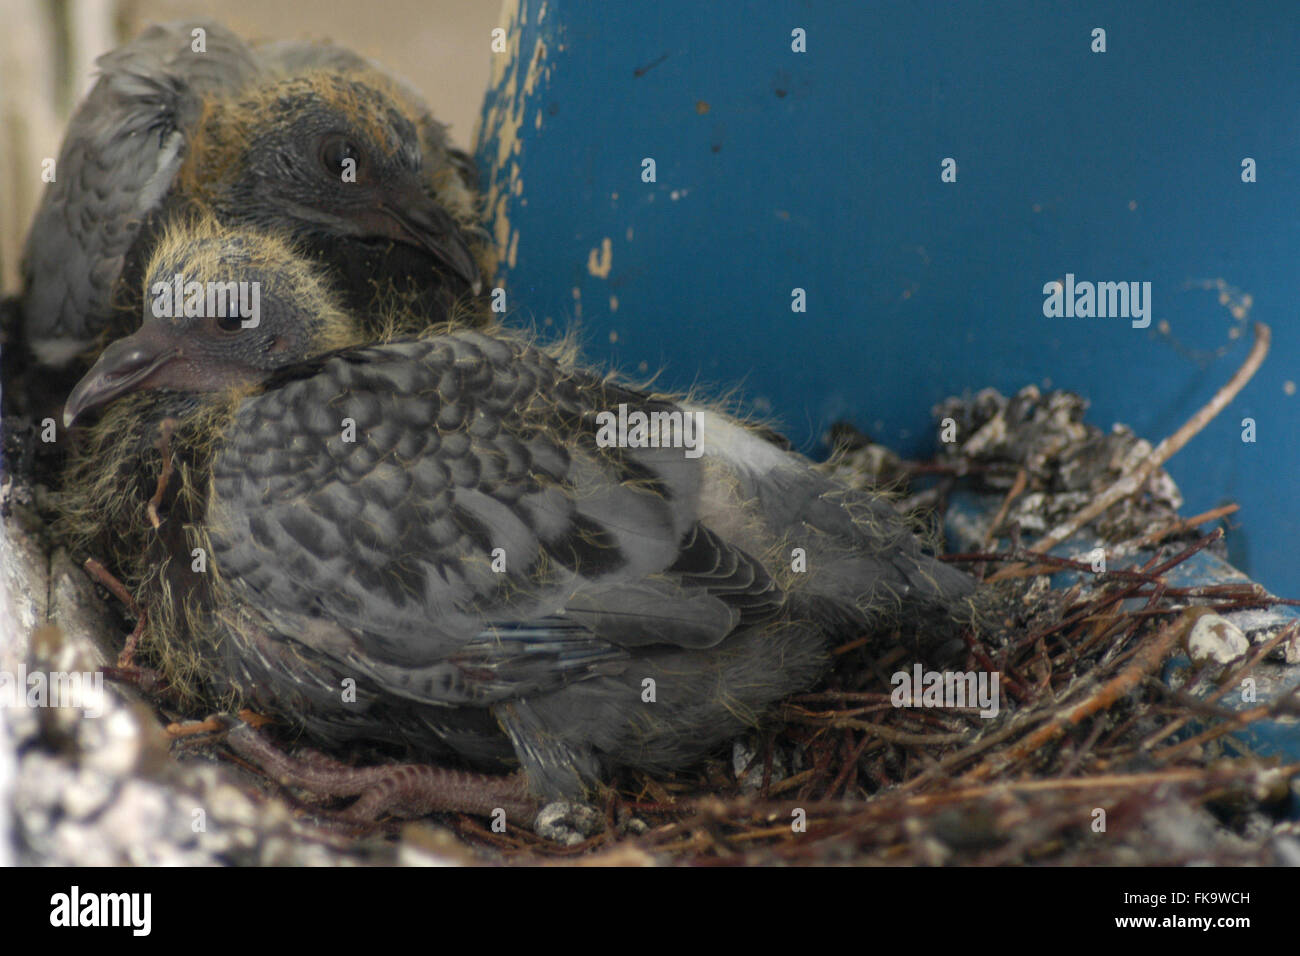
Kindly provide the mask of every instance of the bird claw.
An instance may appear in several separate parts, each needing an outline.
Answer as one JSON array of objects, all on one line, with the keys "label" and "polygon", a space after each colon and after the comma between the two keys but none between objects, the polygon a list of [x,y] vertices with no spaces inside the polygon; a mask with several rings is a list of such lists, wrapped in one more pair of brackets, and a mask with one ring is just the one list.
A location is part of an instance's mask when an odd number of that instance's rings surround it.
[{"label": "bird claw", "polygon": [[134,654],[146,623],[146,611],[134,598],[119,579],[94,558],[87,558],[82,566],[92,581],[102,586],[120,601],[136,619],[136,623],[117,658],[115,667],[104,668],[105,675],[111,678],[135,684],[146,691],[146,682],[152,690],[162,686],[166,683],[158,672],[135,665]]},{"label": "bird claw", "polygon": [[502,814],[513,823],[530,824],[536,815],[537,802],[529,795],[522,775],[505,777],[471,773],[420,764],[392,764],[355,768],[315,751],[294,757],[277,748],[252,727],[242,723],[229,729],[227,742],[234,751],[283,786],[297,787],[318,796],[359,798],[339,816],[349,823],[372,823],[384,816],[413,818],[439,812],[464,812],[492,818]]},{"label": "bird claw", "polygon": [[213,715],[202,721],[192,721],[184,723],[176,722],[170,724],[165,728],[165,732],[169,738],[173,740],[211,733],[224,733],[229,731],[234,723],[225,715]]}]

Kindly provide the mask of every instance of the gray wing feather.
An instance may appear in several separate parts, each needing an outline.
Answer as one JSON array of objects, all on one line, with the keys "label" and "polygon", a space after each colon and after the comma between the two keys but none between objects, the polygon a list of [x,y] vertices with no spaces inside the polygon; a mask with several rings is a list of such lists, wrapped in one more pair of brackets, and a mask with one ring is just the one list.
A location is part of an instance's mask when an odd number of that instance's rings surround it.
[{"label": "gray wing feather", "polygon": [[[336,623],[353,643],[319,648],[400,694],[436,703],[492,700],[536,690],[547,681],[565,680],[646,643],[685,647],[712,647],[743,621],[776,611],[783,597],[758,563],[697,525],[699,473],[679,449],[597,449],[592,418],[607,398],[599,379],[575,374],[535,351],[466,332],[352,351],[328,360],[316,371],[244,401],[214,463],[208,518],[215,564],[242,598],[291,638],[312,632],[302,622],[324,618]],[[343,437],[348,419],[355,422],[355,441]]]},{"label": "gray wing feather", "polygon": [[[55,181],[47,187],[26,242],[24,320],[28,341],[41,359],[53,365],[65,362],[92,340],[112,307],[113,288],[142,220],[164,197],[184,156],[186,136],[198,120],[204,95],[215,90],[237,89],[259,72],[251,52],[240,39],[216,23],[195,21],[154,26],[131,42],[99,58],[100,77],[72,118],[58,159]],[[206,31],[206,53],[192,52],[192,30],[200,26]]]}]

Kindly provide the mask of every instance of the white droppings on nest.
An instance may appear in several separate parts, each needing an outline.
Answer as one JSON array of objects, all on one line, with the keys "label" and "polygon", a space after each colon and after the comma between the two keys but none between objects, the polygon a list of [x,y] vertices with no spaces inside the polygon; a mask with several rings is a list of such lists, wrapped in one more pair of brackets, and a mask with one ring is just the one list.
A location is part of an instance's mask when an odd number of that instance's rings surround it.
[{"label": "white droppings on nest", "polygon": [[1051,589],[1051,579],[1049,575],[1037,575],[1021,599],[1028,606],[1037,605]]},{"label": "white droppings on nest", "polygon": [[1072,513],[1085,504],[1090,498],[1090,494],[1083,492],[1065,492],[1055,493],[1033,492],[1020,497],[1009,512],[1008,520],[1019,525],[1022,533],[1037,534],[1045,533],[1050,525],[1059,518]]},{"label": "white droppings on nest", "polygon": [[[732,762],[733,773],[737,779],[741,791],[745,793],[757,793],[762,787],[765,765],[765,761],[755,742],[747,738],[740,738],[733,743]],[[770,783],[774,783],[787,778],[789,772],[784,754],[777,750],[773,754]]]},{"label": "white droppings on nest", "polygon": [[604,828],[603,817],[596,808],[583,803],[568,801],[556,801],[546,805],[538,812],[535,822],[535,831],[539,836],[567,846],[575,846]]},{"label": "white droppings on nest", "polygon": [[991,419],[978,429],[960,448],[963,453],[970,456],[977,456],[989,449],[1003,444],[1006,440],[1008,433],[1008,428],[1004,417],[998,415]]},{"label": "white droppings on nest", "polygon": [[1206,614],[1198,619],[1188,638],[1188,651],[1193,660],[1198,663],[1213,662],[1221,664],[1229,664],[1242,658],[1249,652],[1250,643],[1241,629],[1223,616],[1216,614]]}]

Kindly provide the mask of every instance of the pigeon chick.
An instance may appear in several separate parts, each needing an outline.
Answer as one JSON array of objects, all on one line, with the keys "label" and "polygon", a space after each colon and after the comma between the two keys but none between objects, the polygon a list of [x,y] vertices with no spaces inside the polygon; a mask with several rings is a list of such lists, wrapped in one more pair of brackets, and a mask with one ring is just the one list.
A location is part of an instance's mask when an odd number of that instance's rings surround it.
[{"label": "pigeon chick", "polygon": [[[249,224],[294,236],[323,264],[337,295],[363,315],[376,300],[400,298],[403,312],[423,324],[444,319],[463,295],[479,292],[488,252],[477,216],[474,167],[414,93],[367,60],[328,44],[278,43],[255,48],[214,22],[196,21],[156,26],[99,59],[100,77],[71,120],[56,165],[56,178],[47,188],[24,247],[23,332],[31,350],[44,365],[63,366],[97,341],[130,332],[140,312],[140,272],[170,218],[203,209],[230,223]],[[195,30],[203,30],[203,49],[196,50]]]},{"label": "pigeon chick", "polygon": [[[150,636],[169,682],[211,707],[239,705],[274,714],[321,742],[390,741],[425,759],[454,754],[482,770],[521,768],[522,778],[457,777],[457,793],[489,792],[479,811],[509,797],[518,819],[543,800],[578,798],[619,766],[664,771],[683,766],[757,722],[770,703],[815,683],[827,664],[827,647],[903,613],[949,612],[972,587],[971,578],[928,557],[888,503],[842,488],[722,412],[621,386],[508,332],[457,328],[360,346],[363,324],[338,304],[312,264],[277,237],[205,224],[174,227],[154,253],[147,280],[165,284],[174,275],[261,284],[261,318],[254,329],[221,318],[146,316],[138,332],[109,346],[67,400],[66,422],[103,407],[72,465],[65,526],[89,549],[108,556],[146,608]],[[386,808],[403,813],[450,807],[446,794]],[[640,414],[661,425],[637,431]]]}]

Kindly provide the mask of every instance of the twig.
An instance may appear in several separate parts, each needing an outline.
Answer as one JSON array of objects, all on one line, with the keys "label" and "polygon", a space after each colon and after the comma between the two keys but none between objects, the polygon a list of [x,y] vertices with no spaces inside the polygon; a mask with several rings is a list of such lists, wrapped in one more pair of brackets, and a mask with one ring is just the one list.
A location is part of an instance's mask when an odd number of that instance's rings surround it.
[{"label": "twig", "polygon": [[1020,496],[1026,488],[1028,479],[1028,471],[1022,467],[1018,471],[1012,486],[1004,498],[1000,508],[984,534],[983,541],[986,546],[994,539],[996,530],[1005,519],[1014,500]]},{"label": "twig", "polygon": [[1107,511],[1112,505],[1139,492],[1152,473],[1180,450],[1230,403],[1255,374],[1269,351],[1272,330],[1262,322],[1255,322],[1255,344],[1240,368],[1213,398],[1172,435],[1163,440],[1143,462],[1108,488],[1089,505],[1053,530],[1036,544],[1036,550],[1046,551],[1066,540],[1090,521]]},{"label": "twig", "polygon": [[156,531],[160,528],[161,522],[158,511],[174,468],[170,447],[170,441],[178,421],[175,417],[168,417],[162,421],[160,427],[161,435],[158,445],[162,458],[162,469],[158,478],[154,494],[148,502],[146,512],[151,525]]},{"label": "twig", "polygon": [[986,761],[966,774],[965,778],[977,780],[987,778],[990,774],[1026,757],[1047,743],[1063,735],[1070,726],[1076,725],[1090,715],[1106,709],[1138,687],[1145,676],[1156,669],[1195,620],[1204,613],[1202,609],[1193,609],[1183,613],[1177,620],[1166,625],[1153,637],[1139,647],[1128,667],[1116,677],[1097,688],[1087,699],[1027,736],[1008,751]]},{"label": "twig", "polygon": [[140,608],[134,598],[121,582],[98,561],[93,558],[87,558],[83,563],[83,568],[92,579],[103,586],[128,608],[132,615],[138,617],[140,613]]},{"label": "twig", "polygon": [[1121,542],[1116,548],[1125,548],[1142,549],[1153,545],[1171,535],[1192,530],[1203,524],[1231,515],[1240,510],[1240,504],[1232,503],[1178,521],[1138,539],[1128,542]]}]

